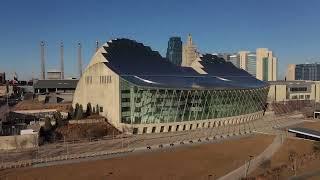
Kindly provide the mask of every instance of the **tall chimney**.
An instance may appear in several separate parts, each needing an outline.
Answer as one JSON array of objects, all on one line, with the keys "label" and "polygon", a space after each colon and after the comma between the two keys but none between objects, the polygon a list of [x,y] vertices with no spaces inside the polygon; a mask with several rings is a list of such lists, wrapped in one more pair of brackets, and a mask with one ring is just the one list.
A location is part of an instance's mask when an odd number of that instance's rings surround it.
[{"label": "tall chimney", "polygon": [[78,64],[79,68],[78,66],[79,70],[79,78],[81,78],[82,72],[82,59],[81,50],[82,46],[81,48],[81,44],[79,41],[78,46]]},{"label": "tall chimney", "polygon": [[64,49],[63,42],[61,42],[60,49],[60,62],[61,74],[61,78],[63,81],[64,77]]},{"label": "tall chimney", "polygon": [[100,42],[96,41],[96,53],[98,51],[99,47],[99,43]]},{"label": "tall chimney", "polygon": [[41,41],[40,45],[41,49],[41,79],[44,80],[45,80],[45,45],[44,41]]}]

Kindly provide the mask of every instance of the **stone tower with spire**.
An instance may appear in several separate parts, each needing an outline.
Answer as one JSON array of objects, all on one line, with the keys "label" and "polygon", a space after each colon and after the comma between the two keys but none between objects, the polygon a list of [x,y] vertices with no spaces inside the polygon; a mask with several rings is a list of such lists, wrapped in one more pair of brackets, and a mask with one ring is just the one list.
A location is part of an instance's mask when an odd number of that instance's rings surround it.
[{"label": "stone tower with spire", "polygon": [[193,44],[192,39],[192,38],[191,34],[189,34],[187,40],[186,44],[183,45],[182,60],[181,66],[188,67],[190,67],[193,62],[194,62],[198,55],[196,48],[197,47]]}]

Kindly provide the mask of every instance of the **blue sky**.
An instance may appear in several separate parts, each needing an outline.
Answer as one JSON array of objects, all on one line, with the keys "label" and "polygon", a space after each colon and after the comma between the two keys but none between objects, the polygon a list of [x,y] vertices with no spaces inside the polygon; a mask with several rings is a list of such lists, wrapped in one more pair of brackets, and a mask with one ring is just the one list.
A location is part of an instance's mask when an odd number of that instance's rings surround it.
[{"label": "blue sky", "polygon": [[195,1],[171,0],[75,0],[1,0],[0,5],[0,70],[9,73],[16,71],[22,79],[26,79],[39,76],[40,66],[40,52],[39,43],[42,39],[47,42],[47,48],[46,63],[47,69],[59,69],[59,44],[62,39],[65,45],[65,67],[67,76],[75,76],[77,72],[77,42],[81,42],[83,46],[84,66],[88,63],[94,51],[95,41],[105,42],[113,38],[124,37],[135,39],[150,46],[164,55],[166,50],[167,43],[169,36],[181,36],[185,40],[188,33],[192,34],[195,43],[201,52],[235,52],[241,50],[254,50],[258,47],[266,47],[274,51],[279,60],[279,76],[283,77],[287,64],[292,63],[312,62],[311,58],[320,57],[320,25],[319,21],[320,15],[320,1],[316,0],[226,0],[199,0]]}]

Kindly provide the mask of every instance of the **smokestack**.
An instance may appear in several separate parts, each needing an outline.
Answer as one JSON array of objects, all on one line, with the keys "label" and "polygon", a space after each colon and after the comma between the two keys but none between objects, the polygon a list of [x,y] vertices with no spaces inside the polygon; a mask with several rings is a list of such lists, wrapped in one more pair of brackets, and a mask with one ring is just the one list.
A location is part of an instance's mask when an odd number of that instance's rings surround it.
[{"label": "smokestack", "polygon": [[64,77],[64,49],[63,42],[61,42],[60,49],[60,62],[61,74],[61,78],[63,81]]},{"label": "smokestack", "polygon": [[78,46],[78,59],[79,73],[79,79],[81,77],[82,73],[82,63],[81,48],[81,44],[79,41]]},{"label": "smokestack", "polygon": [[41,41],[40,45],[41,49],[41,79],[45,80],[45,53],[44,55],[45,51],[45,45],[44,41]]},{"label": "smokestack", "polygon": [[99,43],[100,42],[96,41],[96,53],[98,51],[99,47]]}]

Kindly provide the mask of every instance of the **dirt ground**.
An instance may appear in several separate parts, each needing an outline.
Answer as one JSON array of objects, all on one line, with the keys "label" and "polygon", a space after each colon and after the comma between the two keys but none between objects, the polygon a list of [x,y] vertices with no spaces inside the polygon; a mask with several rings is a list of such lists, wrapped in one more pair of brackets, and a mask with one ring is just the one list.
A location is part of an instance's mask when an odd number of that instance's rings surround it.
[{"label": "dirt ground", "polygon": [[202,179],[207,180],[209,175],[219,177],[244,164],[244,161],[247,160],[249,155],[259,155],[268,145],[272,143],[274,136],[262,135],[255,136],[247,137],[240,139],[221,142],[214,144],[205,144],[186,147],[186,146],[173,149],[167,149],[162,152],[156,152],[140,154],[133,154],[123,157],[95,161],[38,168],[33,168],[13,169],[0,171],[0,178],[7,180],[15,179],[32,180],[36,179],[55,180],[59,179],[78,180],[100,180],[104,179],[117,180],[124,180],[128,179],[133,180],[155,180],[180,179],[187,180]]},{"label": "dirt ground", "polygon": [[[272,158],[270,162],[262,165],[249,176],[254,177],[263,174],[270,174],[260,179],[275,179],[277,176],[280,179],[287,179],[295,174],[292,168],[292,164],[289,159],[289,154],[294,151],[297,155],[296,154],[298,164],[297,167],[297,175],[299,175],[316,170],[320,170],[320,159],[308,159],[304,157],[308,156],[314,153],[313,152],[314,141],[299,139],[293,139],[291,138],[286,140],[282,146],[275,154]],[[280,166],[286,166],[289,168],[283,168],[283,170],[276,172]],[[301,165],[299,160],[303,159],[303,158],[307,159]],[[319,176],[313,178],[319,179]]]},{"label": "dirt ground", "polygon": [[63,112],[68,112],[70,107],[71,107],[71,103],[67,103],[49,104],[45,104],[36,100],[25,100],[20,102],[12,109],[17,110],[30,110],[47,109],[56,109]]},{"label": "dirt ground", "polygon": [[315,130],[320,131],[320,121],[316,121],[318,122],[304,122],[302,125],[302,127],[311,129]]}]

